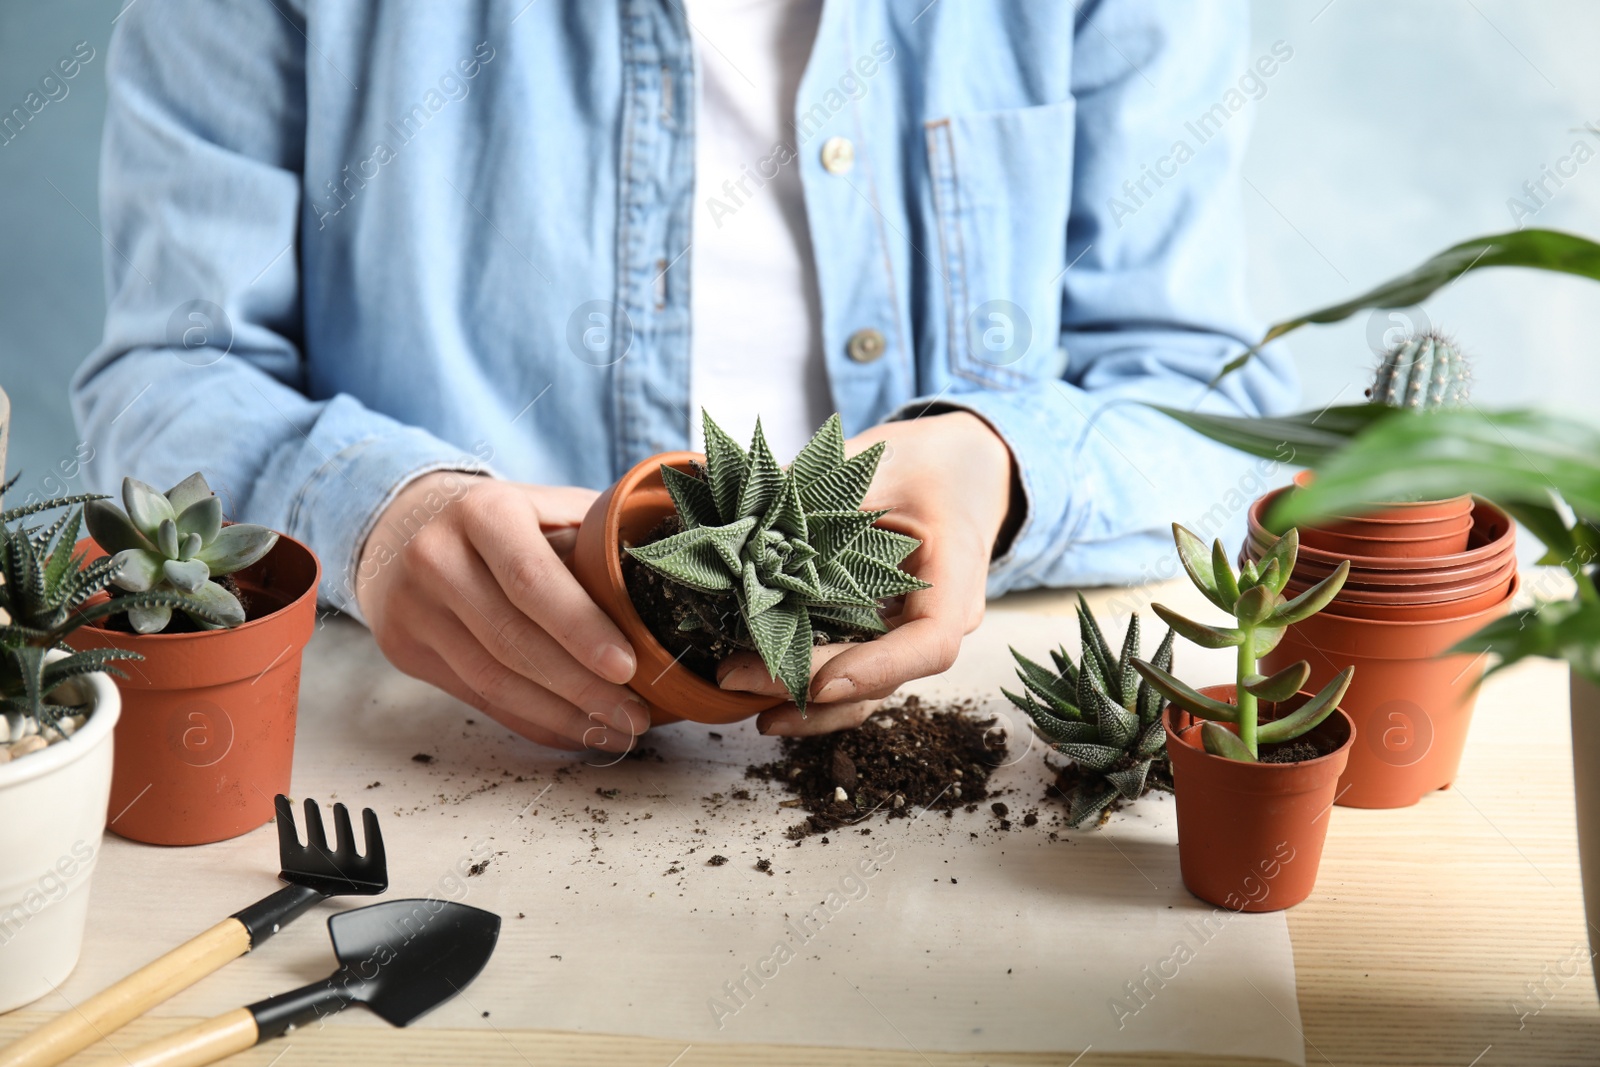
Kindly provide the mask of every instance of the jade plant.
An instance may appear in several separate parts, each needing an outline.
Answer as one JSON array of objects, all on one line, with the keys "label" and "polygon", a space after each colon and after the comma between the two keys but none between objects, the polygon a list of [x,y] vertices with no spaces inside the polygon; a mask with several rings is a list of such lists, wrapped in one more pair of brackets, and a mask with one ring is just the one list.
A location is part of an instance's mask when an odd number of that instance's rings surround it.
[{"label": "jade plant", "polygon": [[769,449],[758,420],[748,453],[703,413],[706,463],[693,475],[664,465],[660,468],[682,529],[662,539],[625,549],[635,559],[683,589],[695,604],[679,623],[680,629],[716,631],[733,646],[757,651],[772,678],[780,680],[801,711],[805,711],[812,649],[819,641],[850,640],[887,630],[879,611],[880,601],[929,586],[898,567],[921,541],[875,525],[888,511],[859,509],[886,447],[880,442],[847,459],[840,418],[832,415],[786,468],[780,467]]},{"label": "jade plant", "polygon": [[[1166,733],[1161,720],[1162,694],[1135,673],[1133,664],[1140,651],[1140,625],[1138,613],[1132,615],[1119,655],[1114,655],[1088,605],[1080,595],[1077,608],[1080,637],[1080,660],[1074,665],[1064,647],[1050,652],[1054,671],[1011,649],[1025,692],[1020,695],[1001,688],[1006,698],[1029,715],[1036,733],[1057,752],[1071,759],[1080,771],[1076,782],[1067,792],[1069,825],[1075,828],[1103,820],[1118,797],[1133,801],[1152,789],[1170,791],[1172,778],[1165,750]],[[1164,671],[1171,671],[1174,633],[1169,627],[1151,662]]]},{"label": "jade plant", "polygon": [[168,627],[174,609],[181,610],[201,630],[236,626],[245,621],[245,611],[237,596],[214,579],[235,573],[264,557],[277,541],[277,533],[258,525],[237,523],[224,526],[220,499],[213,494],[203,475],[197,472],[164,493],[141,481],[126,477],[121,488],[125,511],[101,496],[87,501],[83,515],[90,535],[113,559],[112,585],[128,593],[158,592],[184,594],[182,602],[124,600],[130,625],[137,634],[157,634]]},{"label": "jade plant", "polygon": [[1248,559],[1236,574],[1219,539],[1210,549],[1193,533],[1175,522],[1173,529],[1179,557],[1189,577],[1209,602],[1232,616],[1235,626],[1221,627],[1193,621],[1158,603],[1151,608],[1181,636],[1207,649],[1236,649],[1236,694],[1233,704],[1210,697],[1185,684],[1158,663],[1135,659],[1132,667],[1174,705],[1201,719],[1201,738],[1207,753],[1239,761],[1258,761],[1261,744],[1290,741],[1307,733],[1336,710],[1353,677],[1353,666],[1334,676],[1318,693],[1288,714],[1264,723],[1260,721],[1260,701],[1284,702],[1300,691],[1310,676],[1310,664],[1303,659],[1267,677],[1259,673],[1257,660],[1277,646],[1289,626],[1303,621],[1323,609],[1341,590],[1349,571],[1349,561],[1342,562],[1332,575],[1290,600],[1282,592],[1293,570],[1299,547],[1298,530],[1290,528],[1258,562]]},{"label": "jade plant", "polygon": [[1468,360],[1453,342],[1434,330],[1394,343],[1383,354],[1367,396],[1371,403],[1426,412],[1461,407],[1469,401],[1471,377]]},{"label": "jade plant", "polygon": [[[82,707],[61,700],[63,683],[100,670],[121,677],[112,661],[143,658],[133,652],[112,648],[72,651],[64,646],[64,639],[82,626],[131,607],[191,607],[188,597],[165,591],[146,591],[129,597],[91,603],[97,595],[108,591],[116,567],[109,558],[85,564],[86,555],[73,552],[83,513],[77,506],[100,498],[85,494],[42,501],[0,512],[0,605],[5,621],[0,623],[0,753],[7,759],[33,751],[67,735],[81,722]],[[22,521],[29,516],[63,507],[71,508],[48,525],[34,526]],[[48,652],[61,650],[66,654],[47,661]]]}]

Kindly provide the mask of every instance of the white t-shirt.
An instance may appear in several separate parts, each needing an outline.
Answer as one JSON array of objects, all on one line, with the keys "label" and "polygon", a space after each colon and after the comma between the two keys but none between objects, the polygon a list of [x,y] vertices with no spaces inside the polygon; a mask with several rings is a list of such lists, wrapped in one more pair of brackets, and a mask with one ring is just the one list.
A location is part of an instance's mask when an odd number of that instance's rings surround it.
[{"label": "white t-shirt", "polygon": [[819,294],[795,149],[793,122],[797,90],[814,41],[822,0],[686,0],[698,67],[695,138],[696,192],[691,257],[691,438],[695,449],[703,448],[700,408],[743,445],[749,442],[758,414],[767,440],[780,463],[787,463],[833,409],[821,348]]}]

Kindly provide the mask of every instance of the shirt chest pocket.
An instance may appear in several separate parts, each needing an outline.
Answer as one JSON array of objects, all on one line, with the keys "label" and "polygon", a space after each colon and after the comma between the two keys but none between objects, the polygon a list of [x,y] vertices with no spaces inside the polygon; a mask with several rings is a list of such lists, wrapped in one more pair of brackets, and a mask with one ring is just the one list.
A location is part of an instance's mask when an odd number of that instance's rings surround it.
[{"label": "shirt chest pocket", "polygon": [[936,259],[944,292],[944,312],[938,325],[953,375],[986,385],[1008,387],[1062,373],[1059,345],[1062,286],[1072,185],[1075,102],[1071,101],[947,118],[925,123],[933,221],[938,239]]}]

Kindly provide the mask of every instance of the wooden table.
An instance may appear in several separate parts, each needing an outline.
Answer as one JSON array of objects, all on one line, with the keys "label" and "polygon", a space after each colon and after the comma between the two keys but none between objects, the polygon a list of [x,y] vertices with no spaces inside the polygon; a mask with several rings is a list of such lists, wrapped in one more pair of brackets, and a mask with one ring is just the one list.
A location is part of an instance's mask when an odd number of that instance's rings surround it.
[{"label": "wooden table", "polygon": [[[1458,783],[1409,809],[1383,812],[1336,807],[1316,893],[1289,913],[1308,1064],[1476,1067],[1600,1064],[1600,1018],[1585,937],[1575,839],[1565,667],[1535,660],[1502,673],[1483,689]],[[1237,1064],[1235,1059],[1083,1055],[923,1055],[910,1049],[864,1050],[735,1045],[685,1047],[679,1042],[538,1031],[381,1030],[334,1025],[240,1054],[228,1063],[285,1067],[399,1067],[416,1064],[522,1067],[570,1064],[614,1067],[703,1067],[757,1063],[850,1067],[854,1065]],[[1058,591],[1008,596],[1002,606],[1049,615],[1070,614],[1072,600]],[[126,1048],[190,1021],[162,1018],[137,1022],[118,1035],[116,1045]],[[0,1044],[47,1019],[41,1011],[0,1015]],[[71,1062],[117,1065],[120,1054],[102,1045]],[[1149,594],[1124,590],[1090,596],[1126,608]]]}]

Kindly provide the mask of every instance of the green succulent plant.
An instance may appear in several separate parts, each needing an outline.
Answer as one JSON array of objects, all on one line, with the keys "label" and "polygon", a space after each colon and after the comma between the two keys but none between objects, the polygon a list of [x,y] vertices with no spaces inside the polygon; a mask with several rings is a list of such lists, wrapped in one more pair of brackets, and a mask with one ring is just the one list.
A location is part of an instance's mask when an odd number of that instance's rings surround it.
[{"label": "green succulent plant", "polygon": [[886,446],[880,442],[847,459],[839,415],[829,418],[787,468],[780,467],[768,447],[758,420],[748,453],[703,413],[706,456],[702,479],[665,465],[660,468],[683,529],[658,541],[625,549],[632,557],[675,584],[711,599],[685,620],[688,626],[719,624],[730,643],[759,653],[771,677],[781,681],[801,711],[805,712],[812,649],[815,643],[886,631],[877,606],[885,599],[929,586],[898,567],[921,541],[874,525],[887,511],[859,510]]},{"label": "green succulent plant", "polygon": [[[48,500],[0,512],[0,608],[7,618],[0,626],[0,714],[31,716],[42,726],[57,726],[66,708],[46,698],[65,681],[100,670],[121,676],[111,661],[143,658],[134,652],[118,649],[68,650],[66,655],[46,663],[47,652],[65,648],[62,641],[77,628],[133,606],[183,606],[189,599],[170,592],[147,592],[91,605],[87,602],[109,587],[115,566],[109,558],[85,565],[85,555],[74,553],[82,513],[78,505],[100,499],[90,493]],[[31,526],[21,521],[31,515],[63,507],[71,509],[46,526]],[[16,482],[15,476],[0,493]]]},{"label": "green succulent plant", "polygon": [[[1029,715],[1036,733],[1056,751],[1072,759],[1083,773],[1068,794],[1069,824],[1075,828],[1100,819],[1118,797],[1133,801],[1152,789],[1171,791],[1171,774],[1165,750],[1166,734],[1161,718],[1163,695],[1135,673],[1133,663],[1140,651],[1140,623],[1138,614],[1132,615],[1120,654],[1114,656],[1087,604],[1080,595],[1077,610],[1080,633],[1080,661],[1074,665],[1063,647],[1051,652],[1053,672],[1011,648],[1025,692],[1020,695],[1001,688],[1006,698]],[[1171,671],[1174,633],[1169,627],[1151,662],[1165,671]]]},{"label": "green succulent plant", "polygon": [[[1185,571],[1207,600],[1234,617],[1235,627],[1217,627],[1193,621],[1158,603],[1151,608],[1180,635],[1204,648],[1235,648],[1237,654],[1236,701],[1231,704],[1208,697],[1184,683],[1156,663],[1135,659],[1132,667],[1173,704],[1204,720],[1201,731],[1204,748],[1214,755],[1245,761],[1257,761],[1260,744],[1291,740],[1311,730],[1335,710],[1352,680],[1354,668],[1349,666],[1331,679],[1314,697],[1288,715],[1264,724],[1259,723],[1259,700],[1285,701],[1300,691],[1310,676],[1310,664],[1302,660],[1268,677],[1258,673],[1257,660],[1277,646],[1289,626],[1303,621],[1326,607],[1342,588],[1349,571],[1349,561],[1342,562],[1332,575],[1290,600],[1282,592],[1293,570],[1299,548],[1299,531],[1290,528],[1259,561],[1247,560],[1239,574],[1234,571],[1219,539],[1208,552],[1200,538],[1175,522],[1174,539]],[[1235,723],[1237,734],[1218,724]]]},{"label": "green succulent plant", "polygon": [[1376,371],[1373,385],[1368,391],[1369,402],[1390,407],[1429,411],[1464,406],[1469,399],[1471,378],[1468,360],[1451,340],[1433,330],[1395,344],[1385,352]]},{"label": "green succulent plant", "polygon": [[98,496],[85,504],[84,519],[90,535],[113,559],[112,585],[129,593],[164,592],[187,594],[178,602],[124,600],[131,627],[139,634],[159,633],[168,626],[174,609],[181,610],[200,628],[213,629],[235,626],[245,621],[245,610],[235,595],[212,579],[237,572],[262,558],[274,545],[279,534],[256,524],[223,525],[221,502],[212,492],[202,474],[196,472],[163,494],[142,481],[126,477],[121,488],[125,510]]}]

